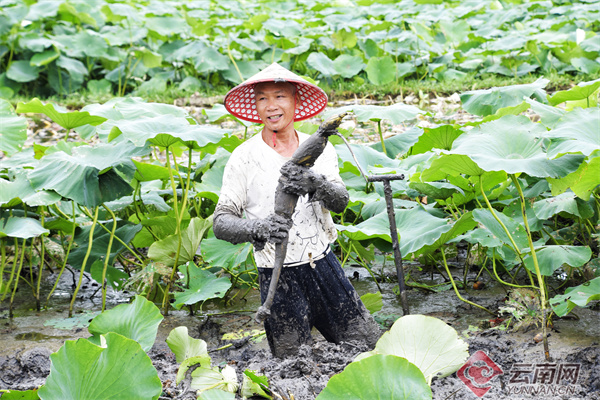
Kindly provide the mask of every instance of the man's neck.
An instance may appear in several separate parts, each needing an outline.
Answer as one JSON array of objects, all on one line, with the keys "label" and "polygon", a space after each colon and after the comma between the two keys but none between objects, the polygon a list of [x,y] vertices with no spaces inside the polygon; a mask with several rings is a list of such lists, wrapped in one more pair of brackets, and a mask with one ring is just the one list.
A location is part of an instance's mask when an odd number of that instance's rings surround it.
[{"label": "man's neck", "polygon": [[262,132],[262,139],[269,147],[273,148],[276,152],[285,157],[291,157],[299,145],[299,138],[293,126],[291,126],[281,131],[274,131],[264,128]]}]

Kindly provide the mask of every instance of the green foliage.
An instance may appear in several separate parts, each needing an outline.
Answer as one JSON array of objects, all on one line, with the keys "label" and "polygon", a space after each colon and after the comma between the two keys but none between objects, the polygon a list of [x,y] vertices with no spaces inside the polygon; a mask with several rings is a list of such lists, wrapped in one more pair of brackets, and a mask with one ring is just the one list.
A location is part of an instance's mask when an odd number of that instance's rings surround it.
[{"label": "green foliage", "polygon": [[[534,74],[599,74],[597,60],[600,50],[594,29],[598,16],[593,2],[579,1],[569,3],[575,11],[546,2],[512,2],[508,8],[496,1],[492,7],[477,7],[456,1],[426,0],[415,2],[408,0],[373,3],[353,0],[349,3],[325,2],[316,7],[301,1],[288,1],[282,14],[277,2],[247,3],[235,8],[229,3],[175,3],[156,9],[156,5],[143,2],[117,3],[101,0],[83,6],[62,0],[45,4],[19,0],[5,4],[0,15],[0,62],[5,72],[0,94],[9,97],[19,94],[42,96],[75,93],[85,88],[92,94],[113,93],[119,95],[130,93],[152,96],[163,93],[170,87],[178,87],[183,91],[203,90],[237,84],[273,61],[296,67],[303,75],[336,83],[398,84],[406,79],[432,83],[461,81],[470,76],[486,77],[492,75],[517,78]],[[325,21],[316,30],[313,21]]]}]

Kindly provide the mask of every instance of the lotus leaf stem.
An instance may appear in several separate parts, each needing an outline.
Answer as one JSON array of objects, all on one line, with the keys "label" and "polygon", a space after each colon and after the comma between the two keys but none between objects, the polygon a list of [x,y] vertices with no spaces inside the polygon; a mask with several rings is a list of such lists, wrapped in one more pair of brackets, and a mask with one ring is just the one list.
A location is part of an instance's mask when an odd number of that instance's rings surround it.
[{"label": "lotus leaf stem", "polygon": [[[40,261],[38,275],[37,286],[35,292],[36,303],[36,307],[37,311],[41,311],[40,296],[40,292],[43,269],[45,257],[45,246],[43,238],[43,233],[40,237],[41,250],[40,255]],[[44,224],[44,205],[41,208],[41,221],[42,227]],[[33,246],[33,240],[32,243]]]},{"label": "lotus leaf stem", "polygon": [[109,241],[107,246],[107,250],[104,262],[102,274],[101,289],[102,287],[102,307],[101,311],[104,312],[106,303],[106,274],[110,258],[112,248],[113,240],[114,239],[117,226],[117,219],[113,211],[108,207],[104,204],[101,205],[112,215],[113,223],[112,230],[109,237]]},{"label": "lotus leaf stem", "polygon": [[[494,256],[492,259],[492,263],[494,275],[496,279],[499,282],[504,285],[512,287],[521,288],[529,288],[537,290],[538,289],[536,286],[528,285],[519,285],[503,281],[499,276],[497,272],[496,264],[496,260]],[[495,249],[494,252],[495,254]]]},{"label": "lotus leaf stem", "polygon": [[[26,246],[26,239],[23,240],[21,247],[21,253],[19,262],[19,266],[17,271],[14,285],[10,300],[9,309],[9,318],[13,319],[13,303],[14,297],[16,293],[20,275],[23,265]],[[10,285],[10,281],[7,287],[7,292]],[[13,276],[11,272],[11,281]],[[15,258],[15,265],[16,263],[16,256]],[[14,273],[14,267],[12,272]],[[16,238],[15,241],[16,243]]]},{"label": "lotus leaf stem", "polygon": [[[497,215],[488,198],[487,197],[483,188],[483,184],[482,175],[479,175],[479,180],[481,192],[488,208],[493,216],[496,220],[501,226],[507,235],[516,253],[523,264],[524,262],[522,255],[512,236],[507,228]],[[529,271],[526,269],[528,275],[530,280],[531,284],[534,285],[533,279]]]},{"label": "lotus leaf stem", "polygon": [[381,142],[383,154],[387,155],[386,149],[384,141],[382,129],[381,124],[381,120],[380,118],[377,122],[378,126],[378,133],[380,138],[380,142]]},{"label": "lotus leaf stem", "polygon": [[169,147],[166,150],[166,162],[169,173],[170,182],[173,193],[173,206],[177,221],[176,222],[176,234],[178,239],[178,243],[173,265],[169,279],[167,282],[166,289],[163,296],[162,308],[165,315],[168,315],[168,311],[169,305],[168,300],[171,284],[178,266],[182,242],[181,227],[181,219],[182,215],[180,215],[179,210],[177,191],[175,184],[174,176],[170,161],[169,152]]},{"label": "lotus leaf stem", "polygon": [[[68,242],[67,250],[64,259],[62,266],[53,286],[49,294],[48,294],[45,307],[47,308],[49,303],[50,298],[55,290],[67,264],[67,262],[72,246],[74,242],[75,231],[77,226],[76,223],[75,204],[76,203],[72,202],[72,208],[73,226],[70,238]],[[61,213],[63,212],[59,210]]]},{"label": "lotus leaf stem", "polygon": [[527,234],[528,241],[535,270],[539,286],[539,290],[541,299],[542,319],[542,330],[544,351],[546,360],[551,361],[547,336],[547,316],[546,312],[547,302],[544,278],[541,273],[535,249],[532,238],[531,232],[526,214],[526,204],[524,195],[521,187],[515,174],[511,174],[512,181],[516,187],[520,197],[522,215]]},{"label": "lotus leaf stem", "polygon": [[462,297],[458,289],[450,271],[447,262],[443,249],[439,249],[442,255],[443,263],[455,293],[460,300],[466,303],[481,309],[487,312],[492,315],[496,315],[493,312],[482,306],[468,300]]},{"label": "lotus leaf stem", "polygon": [[99,208],[97,205],[95,208],[92,224],[90,229],[88,245],[87,250],[82,263],[79,276],[78,282],[74,292],[70,303],[68,317],[71,318],[72,316],[73,308],[76,296],[81,286],[86,265],[92,249],[93,243],[94,232],[98,221],[98,214]]},{"label": "lotus leaf stem", "polygon": [[18,238],[14,237],[14,250],[15,254],[13,259],[13,263],[11,271],[9,278],[8,283],[1,298],[0,297],[0,302],[4,300],[4,299],[8,293],[11,284],[14,277],[15,270],[18,262],[19,256],[20,247],[18,245]]}]

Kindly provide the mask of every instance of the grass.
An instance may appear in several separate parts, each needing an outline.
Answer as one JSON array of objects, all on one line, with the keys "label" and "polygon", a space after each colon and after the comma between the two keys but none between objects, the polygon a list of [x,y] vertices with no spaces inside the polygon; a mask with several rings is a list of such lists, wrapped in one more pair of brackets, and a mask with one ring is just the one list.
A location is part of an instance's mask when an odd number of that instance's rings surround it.
[{"label": "grass", "polygon": [[[403,80],[384,85],[375,85],[359,79],[330,81],[323,80],[318,83],[328,94],[331,101],[337,101],[358,98],[364,99],[383,100],[413,94],[422,97],[427,93],[439,96],[444,96],[467,91],[531,83],[543,76],[550,81],[545,89],[548,93],[567,89],[578,83],[590,81],[600,78],[600,72],[594,75],[576,74],[575,75],[551,73],[546,75],[530,74],[519,77],[509,77],[498,75],[469,74],[462,80],[443,81],[411,79]],[[134,91],[125,94],[129,96],[139,96],[151,102],[184,105],[189,104],[192,96],[207,100],[207,104],[212,104],[222,102],[225,95],[234,85],[223,84],[209,88],[204,88],[197,92],[182,90],[174,85],[168,86],[166,91],[138,93]],[[40,99],[46,102],[53,102],[71,109],[78,109],[87,104],[98,103],[104,103],[116,95],[109,93],[94,93],[84,89],[78,92],[65,95],[55,95]],[[19,102],[28,102],[33,96],[27,93],[23,93],[8,99],[14,106]]]}]

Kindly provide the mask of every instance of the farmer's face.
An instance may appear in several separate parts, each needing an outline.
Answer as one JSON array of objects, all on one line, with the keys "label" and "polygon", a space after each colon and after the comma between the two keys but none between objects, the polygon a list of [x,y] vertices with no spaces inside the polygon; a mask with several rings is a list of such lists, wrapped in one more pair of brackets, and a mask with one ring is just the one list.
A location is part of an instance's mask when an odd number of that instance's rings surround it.
[{"label": "farmer's face", "polygon": [[295,104],[295,88],[292,84],[286,83],[280,83],[268,82],[257,84],[254,89],[257,111],[260,118],[269,130],[281,130],[290,126],[294,127],[291,122],[294,118]]}]

